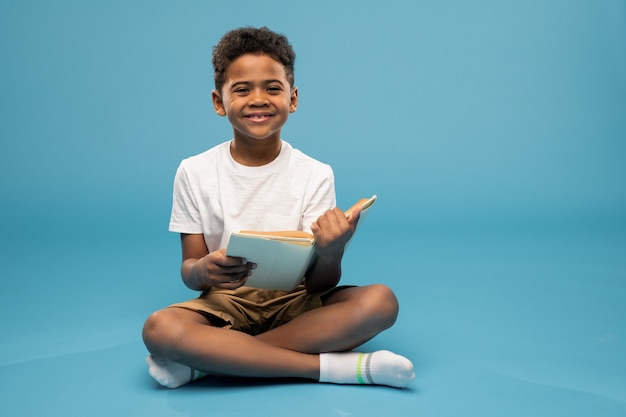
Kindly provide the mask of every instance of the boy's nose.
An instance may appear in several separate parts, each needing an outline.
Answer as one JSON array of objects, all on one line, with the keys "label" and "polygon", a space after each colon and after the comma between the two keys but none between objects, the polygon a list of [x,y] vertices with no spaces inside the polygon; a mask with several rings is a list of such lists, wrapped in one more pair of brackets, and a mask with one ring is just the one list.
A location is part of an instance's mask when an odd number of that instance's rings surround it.
[{"label": "boy's nose", "polygon": [[250,93],[250,98],[249,105],[254,106],[264,106],[268,105],[268,101],[262,91],[260,91],[254,90],[251,95]]}]

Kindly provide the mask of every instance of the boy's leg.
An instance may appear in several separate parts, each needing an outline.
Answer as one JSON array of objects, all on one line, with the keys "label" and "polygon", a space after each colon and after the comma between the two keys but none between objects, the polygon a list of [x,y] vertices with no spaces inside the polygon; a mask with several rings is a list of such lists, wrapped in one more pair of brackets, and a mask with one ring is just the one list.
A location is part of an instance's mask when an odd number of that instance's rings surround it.
[{"label": "boy's leg", "polygon": [[[208,374],[236,376],[261,377],[297,377],[313,379],[319,379],[319,359],[317,355],[302,353],[271,345],[242,332],[212,326],[204,316],[193,311],[175,307],[164,309],[151,315],[144,326],[143,339],[151,355],[149,363],[156,366],[172,362],[196,369]],[[153,374],[161,384],[173,387],[188,382],[192,377],[188,374],[187,380],[165,383]],[[164,378],[175,377],[166,374]]]},{"label": "boy's leg", "polygon": [[326,382],[348,384],[373,384],[406,387],[414,378],[413,364],[407,359],[388,351],[379,351],[371,353],[344,352],[360,345],[384,330],[392,326],[397,317],[398,309],[397,299],[390,289],[382,285],[373,285],[365,287],[351,287],[333,293],[324,300],[323,307],[306,312],[283,325],[256,337],[274,345],[305,352],[320,352],[320,382]]},{"label": "boy's leg", "polygon": [[335,352],[350,350],[362,344],[394,324],[398,313],[398,302],[392,291],[384,285],[372,285],[360,287],[349,287],[333,293],[327,298],[323,300],[323,307],[309,311],[295,318],[286,324],[256,336],[256,338],[270,344],[297,351],[310,353]]},{"label": "boy's leg", "polygon": [[156,313],[149,318],[144,328],[144,341],[152,355],[149,359],[152,375],[163,385],[174,387],[187,383],[195,376],[193,369],[198,369],[210,374],[256,377],[300,377],[338,383],[376,383],[400,387],[406,386],[413,377],[413,368],[409,361],[390,352],[382,351],[367,355],[355,353],[327,354],[319,355],[315,353],[347,350],[357,346],[391,325],[397,314],[397,303],[392,293],[385,286],[370,286],[345,289],[332,294],[321,308],[307,312],[288,323],[261,335],[254,337],[241,332],[212,327],[204,316],[186,309],[169,308]]}]

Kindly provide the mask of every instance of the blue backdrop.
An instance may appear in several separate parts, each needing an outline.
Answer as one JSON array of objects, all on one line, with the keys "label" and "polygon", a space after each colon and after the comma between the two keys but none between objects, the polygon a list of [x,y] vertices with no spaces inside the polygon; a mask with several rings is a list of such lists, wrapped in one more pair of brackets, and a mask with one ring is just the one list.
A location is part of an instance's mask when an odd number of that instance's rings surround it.
[{"label": "blue backdrop", "polygon": [[[448,406],[448,415],[484,414],[485,400],[502,387],[501,401],[530,416],[545,398],[556,398],[566,416],[583,415],[598,402],[614,398],[615,415],[624,415],[624,282],[626,267],[626,4],[625,0],[427,1],[165,1],[0,0],[0,278],[0,327],[4,333],[0,358],[10,413],[32,403],[30,392],[50,393],[46,400],[68,406],[44,380],[34,387],[28,372],[43,373],[38,358],[48,358],[46,372],[65,373],[76,357],[59,356],[79,352],[90,365],[71,368],[72,391],[88,388],[81,373],[110,353],[133,375],[145,374],[139,331],[148,312],[193,295],[177,279],[180,260],[178,237],[167,232],[173,176],[180,160],[232,137],[227,120],[214,115],[210,97],[213,86],[210,50],[226,31],[239,26],[267,26],[288,36],[297,52],[296,77],[301,105],[285,127],[283,137],[299,149],[335,167],[339,206],[346,208],[360,197],[376,194],[380,197],[346,260],[346,270],[356,283],[385,280],[394,284],[404,306],[398,324],[381,341],[417,359],[419,395],[402,397],[438,414]],[[144,399],[143,408],[169,397],[178,407],[189,407],[185,398],[154,392],[148,382],[121,374],[122,367],[101,383],[110,395]],[[381,391],[360,391],[360,400],[346,407],[386,407],[375,395],[404,396]],[[349,401],[342,393],[315,387],[320,398]],[[207,403],[203,393],[194,404],[201,415]],[[462,389],[467,394],[463,402],[448,401]],[[87,405],[102,397],[78,394]],[[329,414],[313,408],[312,415]]]},{"label": "blue backdrop", "polygon": [[101,228],[106,232],[126,233],[166,228],[172,177],[179,160],[232,137],[227,121],[213,114],[210,101],[212,85],[211,48],[225,31],[241,25],[266,25],[289,36],[298,54],[296,76],[301,105],[284,130],[284,137],[302,150],[335,166],[339,203],[347,207],[357,196],[379,194],[379,218],[406,226],[453,222],[563,220],[564,216],[578,222],[623,215],[626,207],[626,163],[626,14],[624,1],[429,2],[415,1],[365,2],[320,1],[306,5],[287,1],[259,2],[243,1],[234,9],[226,2],[192,1],[130,1],[85,2],[1,1],[0,5],[1,97],[0,185],[2,192],[3,231],[35,232]]}]

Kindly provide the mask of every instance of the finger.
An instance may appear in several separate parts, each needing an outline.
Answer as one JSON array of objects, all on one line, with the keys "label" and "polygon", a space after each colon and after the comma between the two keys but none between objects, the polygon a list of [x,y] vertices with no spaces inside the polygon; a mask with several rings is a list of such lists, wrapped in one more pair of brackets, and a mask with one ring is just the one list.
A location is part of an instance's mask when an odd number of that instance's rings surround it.
[{"label": "finger", "polygon": [[246,274],[239,274],[224,278],[227,279],[221,283],[225,284],[238,284],[243,285],[241,284],[248,280],[247,279],[249,275],[249,273],[244,273]]},{"label": "finger", "polygon": [[244,266],[248,264],[247,258],[226,256],[225,258],[225,262],[224,266],[234,266],[232,267],[240,266]]},{"label": "finger", "polygon": [[359,219],[362,211],[362,206],[358,206],[354,207],[347,216],[348,222],[349,222],[351,226],[355,226]]},{"label": "finger", "polygon": [[235,289],[240,287],[244,285],[247,281],[250,274],[249,271],[245,273],[224,275],[219,283],[214,286],[223,289]]},{"label": "finger", "polygon": [[244,267],[249,264],[247,259],[242,257],[236,257],[223,255],[220,259],[216,260],[216,263],[223,267],[237,267],[242,266]]},{"label": "finger", "polygon": [[256,264],[252,263],[238,264],[231,266],[227,266],[215,263],[209,266],[207,271],[210,277],[211,276],[213,281],[220,282],[230,280],[230,277],[239,277],[251,270],[256,268]]},{"label": "finger", "polygon": [[250,275],[252,270],[257,268],[257,264],[249,262],[241,265],[229,266],[222,267],[220,272],[224,280],[235,281],[242,278]]},{"label": "finger", "polygon": [[345,220],[345,216],[341,210],[337,208],[330,210],[326,211],[323,215],[318,218],[317,222],[320,228],[324,229],[338,226],[342,220]]},{"label": "finger", "polygon": [[329,221],[329,225],[335,230],[341,233],[350,228],[351,224],[343,211],[339,208],[335,208],[329,212],[327,218]]},{"label": "finger", "polygon": [[229,267],[241,265],[247,265],[247,259],[241,257],[229,256],[226,255],[226,249],[221,249],[216,251],[212,252],[208,255],[211,259],[213,263],[221,267]]}]

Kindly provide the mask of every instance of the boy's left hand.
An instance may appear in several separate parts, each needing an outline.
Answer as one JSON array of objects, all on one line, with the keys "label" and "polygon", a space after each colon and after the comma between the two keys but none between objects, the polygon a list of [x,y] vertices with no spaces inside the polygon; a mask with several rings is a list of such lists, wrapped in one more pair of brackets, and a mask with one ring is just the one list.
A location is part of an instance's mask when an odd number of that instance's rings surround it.
[{"label": "boy's left hand", "polygon": [[327,211],[314,222],[310,226],[315,239],[317,253],[319,257],[330,259],[340,259],[344,253],[345,246],[354,234],[355,228],[361,212],[361,207],[355,207],[348,218],[341,209],[337,208]]}]

